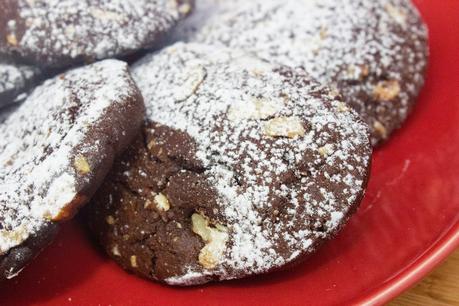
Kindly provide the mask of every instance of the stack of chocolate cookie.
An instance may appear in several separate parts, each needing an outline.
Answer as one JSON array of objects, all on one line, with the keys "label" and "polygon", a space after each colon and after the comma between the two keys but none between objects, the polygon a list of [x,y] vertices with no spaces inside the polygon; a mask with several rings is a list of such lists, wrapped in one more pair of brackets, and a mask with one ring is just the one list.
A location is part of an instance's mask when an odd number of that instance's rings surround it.
[{"label": "stack of chocolate cookie", "polygon": [[[70,218],[86,203],[84,215],[94,235],[111,257],[125,269],[143,277],[173,285],[194,285],[216,280],[234,279],[281,269],[304,259],[339,231],[356,210],[363,196],[369,175],[372,147],[382,143],[407,117],[422,86],[427,59],[427,32],[419,15],[409,0],[300,0],[264,0],[246,1],[192,0],[114,0],[84,1],[6,0],[1,3],[0,30],[0,106],[11,105],[0,112],[0,279],[12,278],[51,241],[61,222]],[[121,60],[146,54],[130,66]],[[57,71],[64,71],[34,87]]]}]

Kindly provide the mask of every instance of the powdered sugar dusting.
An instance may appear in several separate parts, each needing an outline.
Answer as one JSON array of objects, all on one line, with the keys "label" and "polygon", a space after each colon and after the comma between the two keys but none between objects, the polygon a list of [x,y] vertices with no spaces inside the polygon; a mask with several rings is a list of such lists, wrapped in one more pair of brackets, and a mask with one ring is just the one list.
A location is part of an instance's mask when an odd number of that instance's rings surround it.
[{"label": "powdered sugar dusting", "polygon": [[185,20],[180,23],[174,30],[170,35],[169,40],[173,42],[182,41],[186,41],[188,40],[207,23],[209,18],[214,18],[219,15],[228,10],[233,10],[239,5],[238,1],[216,0],[197,0],[196,3],[195,8],[192,14]]},{"label": "powdered sugar dusting", "polygon": [[[293,67],[301,66],[317,80],[339,90],[351,106],[360,113],[372,129],[372,140],[374,144],[385,138],[404,121],[410,111],[424,81],[424,73],[427,62],[427,31],[417,11],[409,0],[349,0],[345,1],[327,0],[279,0],[229,1],[208,0],[198,3],[196,15],[181,27],[177,39],[227,46],[251,52],[268,61]],[[380,95],[377,91],[387,80],[398,85],[399,90],[390,95]]]},{"label": "powdered sugar dusting", "polygon": [[[367,175],[370,153],[367,129],[354,112],[342,108],[343,103],[335,99],[328,91],[309,79],[303,70],[275,66],[241,52],[201,45],[179,43],[145,58],[133,67],[133,75],[146,100],[148,119],[188,133],[196,141],[198,148],[197,156],[203,163],[208,180],[218,194],[219,208],[224,220],[213,220],[228,227],[230,238],[222,262],[213,270],[188,266],[188,273],[166,280],[173,284],[190,284],[209,275],[215,275],[222,279],[263,272],[290,261],[302,254],[311,252],[316,241],[331,235],[343,221],[362,193]],[[289,118],[281,135],[267,135],[264,127],[275,119],[282,123],[283,118]],[[298,132],[298,120],[301,124],[302,132]]]},{"label": "powdered sugar dusting", "polygon": [[[82,187],[81,182],[87,179],[80,173],[74,162],[75,156],[86,156],[89,151],[97,153],[100,149],[96,140],[92,147],[84,146],[84,141],[95,124],[99,124],[108,108],[134,94],[135,88],[130,77],[125,63],[115,60],[106,60],[92,65],[70,71],[47,81],[32,92],[21,106],[13,110],[0,125],[0,255],[21,243],[42,226],[46,222],[56,218],[76,198]],[[92,160],[86,160],[88,164],[99,162]]]},{"label": "powdered sugar dusting", "polygon": [[[10,64],[6,62],[0,62],[0,97],[1,97],[9,92],[20,93],[24,90],[28,82],[40,74],[40,69],[30,66],[18,65]],[[6,99],[0,99],[0,106],[3,106],[13,101]]]},{"label": "powdered sugar dusting", "polygon": [[191,8],[190,4],[185,1],[181,2],[174,0],[104,0],[92,1],[84,0],[80,1],[66,0],[20,0],[15,4],[9,4],[17,10],[20,20],[7,20],[8,27],[7,31],[8,43],[7,49],[18,51],[22,55],[38,54],[47,64],[64,65],[58,61],[63,58],[82,59],[99,59],[121,55],[144,48],[149,47],[164,33],[170,30]]}]

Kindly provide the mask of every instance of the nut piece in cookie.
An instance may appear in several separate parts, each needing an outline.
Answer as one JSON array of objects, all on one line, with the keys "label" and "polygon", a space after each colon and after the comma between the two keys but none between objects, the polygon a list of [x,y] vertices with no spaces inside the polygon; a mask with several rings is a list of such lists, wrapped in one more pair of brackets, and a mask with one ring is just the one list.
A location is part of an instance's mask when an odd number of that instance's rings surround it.
[{"label": "nut piece in cookie", "polygon": [[223,226],[218,224],[214,227],[210,227],[207,219],[203,216],[197,213],[192,215],[192,228],[193,232],[199,235],[203,240],[207,244],[201,250],[199,256],[199,262],[204,268],[209,269],[215,268],[220,262],[222,258],[225,248],[226,243],[228,239],[227,229]]},{"label": "nut piece in cookie", "polygon": [[265,123],[264,127],[264,131],[267,136],[278,137],[287,137],[292,138],[297,137],[304,136],[305,132],[301,119],[297,117],[280,117],[272,119]]}]

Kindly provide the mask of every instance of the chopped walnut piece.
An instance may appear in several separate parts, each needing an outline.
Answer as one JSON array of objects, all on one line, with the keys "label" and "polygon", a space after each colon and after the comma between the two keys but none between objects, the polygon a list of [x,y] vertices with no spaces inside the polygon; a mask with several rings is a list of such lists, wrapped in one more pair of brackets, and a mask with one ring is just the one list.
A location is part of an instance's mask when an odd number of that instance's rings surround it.
[{"label": "chopped walnut piece", "polygon": [[377,121],[375,121],[373,125],[374,130],[379,134],[380,134],[383,139],[387,138],[387,131],[385,127],[381,122]]},{"label": "chopped walnut piece", "polygon": [[154,200],[156,204],[156,208],[161,211],[168,211],[170,208],[170,204],[167,198],[164,194],[160,193],[154,197]]},{"label": "chopped walnut piece", "polygon": [[111,225],[115,224],[115,220],[113,216],[110,215],[106,217],[106,220],[107,224]]},{"label": "chopped walnut piece", "polygon": [[130,263],[133,268],[137,268],[138,267],[137,262],[137,257],[134,255],[133,254],[130,258]]},{"label": "chopped walnut piece", "polygon": [[169,0],[168,5],[170,7],[178,11],[180,14],[185,15],[189,15],[190,12],[191,14],[192,8],[192,7],[190,3],[186,1],[178,0]]},{"label": "chopped walnut piece", "polygon": [[13,46],[17,46],[18,44],[17,38],[16,38],[15,34],[8,34],[6,37],[7,43]]},{"label": "chopped walnut piece", "polygon": [[383,101],[388,101],[392,100],[398,96],[401,90],[399,82],[395,80],[391,80],[387,81],[382,81],[380,82],[374,87],[373,92],[374,97],[378,100]]},{"label": "chopped walnut piece", "polygon": [[187,15],[191,12],[192,8],[190,4],[188,3],[181,3],[180,5],[179,3],[178,9],[179,13],[183,15]]},{"label": "chopped walnut piece", "polygon": [[217,225],[214,227],[210,227],[207,219],[203,216],[197,213],[192,215],[192,228],[193,232],[200,236],[206,244],[201,250],[198,258],[199,262],[204,268],[211,269],[216,267],[220,262],[224,252],[228,238],[227,228],[221,225]]},{"label": "chopped walnut piece", "polygon": [[118,245],[114,245],[112,248],[112,254],[116,256],[121,256],[121,253],[120,253]]},{"label": "chopped walnut piece", "polygon": [[292,138],[304,136],[305,132],[301,119],[297,117],[293,116],[294,117],[280,117],[269,120],[264,126],[264,132],[267,136],[276,137],[287,137]]},{"label": "chopped walnut piece", "polygon": [[333,145],[329,144],[326,144],[318,149],[319,153],[322,157],[326,157],[332,154],[333,152]]},{"label": "chopped walnut piece", "polygon": [[385,7],[385,9],[394,20],[398,23],[402,25],[405,25],[407,16],[404,12],[393,5],[389,3]]},{"label": "chopped walnut piece", "polygon": [[339,102],[339,103],[337,108],[338,112],[346,112],[350,111],[350,109],[347,104],[343,102]]},{"label": "chopped walnut piece", "polygon": [[86,174],[90,172],[91,170],[90,166],[85,157],[81,155],[77,155],[74,161],[74,165],[77,171],[82,174]]},{"label": "chopped walnut piece", "polygon": [[150,151],[151,150],[156,146],[156,144],[155,140],[151,140],[147,145],[147,147]]},{"label": "chopped walnut piece", "polygon": [[[4,229],[0,230],[0,237],[3,237],[10,240],[15,241],[19,243],[20,242],[27,237],[28,234],[24,226],[21,226],[14,230],[6,230]],[[5,251],[0,248],[0,254],[4,254],[1,252]]]}]

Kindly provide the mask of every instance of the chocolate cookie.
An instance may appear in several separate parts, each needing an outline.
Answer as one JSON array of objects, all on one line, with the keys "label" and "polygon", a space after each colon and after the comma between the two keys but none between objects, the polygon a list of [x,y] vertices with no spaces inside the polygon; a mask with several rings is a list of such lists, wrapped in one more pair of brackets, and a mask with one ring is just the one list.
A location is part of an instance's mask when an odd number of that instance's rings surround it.
[{"label": "chocolate cookie", "polygon": [[[371,139],[374,146],[389,138],[392,132],[401,126],[414,106],[418,94],[423,84],[428,55],[427,30],[418,12],[409,0],[350,0],[346,1],[328,0],[260,0],[251,1],[235,0],[230,7],[217,0],[206,0],[198,9],[197,15],[205,13],[209,17],[204,21],[195,21],[188,27],[200,29],[187,31],[188,40],[206,43],[219,44],[252,52],[265,60],[295,67],[302,66],[317,80],[339,91],[350,106],[358,112],[371,128]],[[211,5],[212,10],[206,10],[205,4]],[[220,5],[224,10],[213,8]]]},{"label": "chocolate cookie", "polygon": [[0,108],[12,103],[16,98],[20,94],[29,89],[39,81],[43,75],[40,69],[32,66],[16,65],[6,62],[0,61]]},{"label": "chocolate cookie", "polygon": [[311,80],[303,70],[278,67],[236,51],[195,44],[177,44],[158,53],[146,57],[133,67],[133,75],[145,98],[148,119],[143,128],[143,132],[115,164],[114,168],[88,207],[89,224],[110,256],[124,268],[141,276],[173,285],[193,285],[215,280],[233,279],[267,272],[284,266],[315,251],[321,242],[333,236],[344,224],[358,206],[366,184],[371,151],[367,127],[352,110],[327,90]]},{"label": "chocolate cookie", "polygon": [[108,60],[70,71],[46,81],[35,89],[20,106],[14,107],[8,115],[0,121],[0,280],[13,277],[50,241],[57,230],[58,223],[72,217],[80,206],[86,203],[95,191],[111,167],[116,155],[123,150],[139,131],[144,115],[143,99],[129,73],[127,64],[116,60]]},{"label": "chocolate cookie", "polygon": [[119,57],[141,49],[150,48],[154,46],[162,39],[163,35],[173,28],[175,24],[192,10],[193,0],[33,0],[2,0],[0,4],[0,53],[7,55],[19,61],[44,66],[63,67],[110,57]]}]

